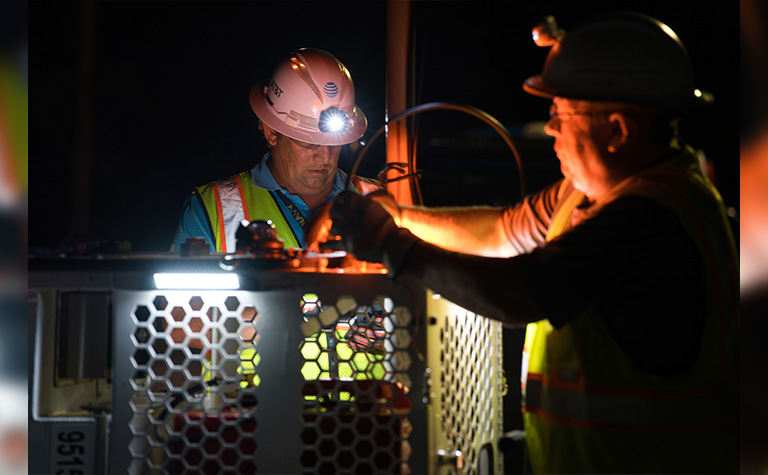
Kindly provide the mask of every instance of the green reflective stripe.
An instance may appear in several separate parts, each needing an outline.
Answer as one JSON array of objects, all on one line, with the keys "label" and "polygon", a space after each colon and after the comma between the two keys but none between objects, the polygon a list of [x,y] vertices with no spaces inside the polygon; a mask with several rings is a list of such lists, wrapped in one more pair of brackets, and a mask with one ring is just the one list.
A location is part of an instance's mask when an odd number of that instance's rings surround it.
[{"label": "green reflective stripe", "polygon": [[582,391],[550,385],[539,379],[528,380],[526,387],[526,410],[530,412],[543,412],[565,424],[601,427],[622,428],[628,430],[645,431],[688,430],[693,431],[727,422],[734,416],[733,407],[728,403],[738,397],[738,383],[732,383],[723,388],[715,388],[708,392],[691,394],[655,393],[636,394],[618,393],[619,389],[613,388],[603,388],[599,391],[591,390]]}]

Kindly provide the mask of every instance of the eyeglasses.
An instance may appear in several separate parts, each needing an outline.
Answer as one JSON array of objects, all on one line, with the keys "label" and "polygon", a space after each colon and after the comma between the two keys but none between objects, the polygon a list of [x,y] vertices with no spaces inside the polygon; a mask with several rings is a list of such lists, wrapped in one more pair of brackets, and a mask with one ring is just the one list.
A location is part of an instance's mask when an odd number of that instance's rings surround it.
[{"label": "eyeglasses", "polygon": [[286,135],[287,139],[288,138],[297,145],[302,148],[310,150],[315,150],[319,149],[322,145],[318,144],[315,144],[302,141],[292,138]]},{"label": "eyeglasses", "polygon": [[[316,150],[325,145],[311,143],[298,140],[288,136],[284,134],[279,134],[279,135],[289,139],[294,143],[300,147],[309,150]],[[342,146],[340,145],[336,145],[332,146],[326,146],[332,149],[339,148]]]},{"label": "eyeglasses", "polygon": [[610,114],[614,111],[558,111],[556,106],[552,105],[549,110],[549,115],[550,119],[554,119],[556,117],[562,119],[580,115],[585,116],[596,116],[601,115]]}]

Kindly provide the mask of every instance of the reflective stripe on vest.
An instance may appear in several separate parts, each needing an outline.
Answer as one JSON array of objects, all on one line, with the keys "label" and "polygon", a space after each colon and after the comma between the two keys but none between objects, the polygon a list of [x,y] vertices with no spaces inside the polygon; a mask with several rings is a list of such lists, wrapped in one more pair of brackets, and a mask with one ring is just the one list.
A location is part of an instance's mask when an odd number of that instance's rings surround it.
[{"label": "reflective stripe on vest", "polygon": [[236,248],[235,235],[242,221],[269,220],[274,224],[279,236],[284,242],[284,247],[289,248],[299,247],[298,241],[278,206],[268,191],[252,184],[250,172],[246,171],[232,177],[196,188],[202,199],[211,222],[216,252],[235,252]]},{"label": "reflective stripe on vest", "polygon": [[578,389],[571,387],[568,381],[552,380],[542,375],[529,373],[526,388],[526,397],[532,401],[540,401],[540,405],[526,405],[526,411],[538,414],[557,423],[595,429],[616,429],[635,432],[659,433],[668,432],[695,432],[725,425],[734,421],[739,416],[728,402],[738,399],[738,387],[734,380],[721,386],[700,391],[694,390],[674,392],[646,392],[607,387],[584,386]]},{"label": "reflective stripe on vest", "polygon": [[[242,221],[269,220],[275,225],[278,235],[284,242],[284,248],[301,248],[298,239],[287,220],[296,218],[284,216],[280,208],[268,190],[255,186],[252,181],[249,171],[244,171],[235,176],[198,187],[197,191],[202,199],[211,223],[216,252],[232,253],[236,251],[236,234]],[[374,182],[364,180],[354,175],[350,181],[353,191],[367,193],[381,187]]]},{"label": "reflective stripe on vest", "polygon": [[[639,371],[613,340],[599,313],[593,308],[588,308],[563,327],[555,331],[547,319],[529,324],[526,331],[521,377],[524,417],[532,466],[536,472],[665,471],[732,471],[738,468],[738,455],[731,430],[738,421],[738,362],[735,355],[737,328],[737,284],[735,247],[721,200],[716,190],[701,174],[689,150],[673,161],[674,165],[649,170],[616,187],[615,192],[604,204],[623,196],[647,197],[673,211],[695,244],[706,264],[707,272],[706,318],[699,357],[691,371],[674,378],[664,378]],[[559,228],[548,233],[547,241],[568,229],[571,215],[582,199],[568,195],[551,222]],[[697,453],[708,455],[690,461]]]},{"label": "reflective stripe on vest", "polygon": [[[528,353],[524,358],[526,375],[522,389],[526,412],[539,415],[555,423],[593,429],[618,429],[643,433],[688,432],[703,430],[732,422],[735,416],[733,403],[738,397],[738,384],[734,375],[719,384],[703,387],[681,385],[665,389],[664,384],[654,387],[600,384],[586,381],[585,372],[589,368],[582,368],[579,361],[574,361],[551,355],[552,351],[563,353],[556,348],[548,353],[548,343],[560,347],[578,342],[578,335],[583,335],[579,327],[596,324],[591,321],[601,318],[595,313],[586,313],[579,316],[579,320],[556,331],[547,320],[531,324],[527,327],[524,349]],[[606,329],[604,337],[609,338]],[[594,337],[588,340],[594,342]],[[657,378],[648,376],[652,380]]]},{"label": "reflective stripe on vest", "polygon": [[551,223],[546,236],[546,242],[550,240],[566,231],[571,226],[571,217],[574,210],[584,201],[585,196],[582,192],[575,190],[570,182],[564,181],[558,193],[559,198],[561,193],[567,193],[567,195],[561,199],[553,213]]}]

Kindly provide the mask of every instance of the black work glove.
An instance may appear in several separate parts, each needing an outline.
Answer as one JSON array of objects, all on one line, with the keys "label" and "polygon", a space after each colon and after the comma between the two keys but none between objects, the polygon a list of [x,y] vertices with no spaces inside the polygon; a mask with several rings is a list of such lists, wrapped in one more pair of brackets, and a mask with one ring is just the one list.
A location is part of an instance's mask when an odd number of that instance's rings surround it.
[{"label": "black work glove", "polygon": [[418,239],[405,229],[399,228],[390,214],[379,204],[368,198],[349,191],[344,191],[335,197],[330,212],[332,223],[330,233],[339,237],[339,241],[329,241],[320,246],[325,249],[342,249],[355,255],[357,259],[370,262],[384,263],[393,274],[397,272],[408,252]]}]

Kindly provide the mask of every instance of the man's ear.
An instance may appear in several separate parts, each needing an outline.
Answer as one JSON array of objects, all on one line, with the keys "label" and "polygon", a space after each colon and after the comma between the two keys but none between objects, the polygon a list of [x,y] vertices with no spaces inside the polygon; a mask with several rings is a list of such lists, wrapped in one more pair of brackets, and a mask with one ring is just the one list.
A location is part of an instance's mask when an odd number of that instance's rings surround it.
[{"label": "man's ear", "polygon": [[609,152],[614,153],[622,148],[628,141],[631,134],[639,132],[635,121],[622,112],[614,112],[609,115],[608,119],[611,126],[611,135],[608,141],[607,147]]},{"label": "man's ear", "polygon": [[268,125],[262,121],[262,126],[264,133],[265,138],[269,145],[274,147],[277,142],[278,138],[278,133]]}]

